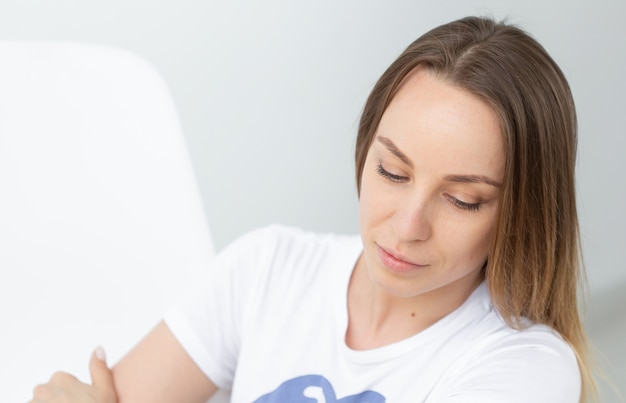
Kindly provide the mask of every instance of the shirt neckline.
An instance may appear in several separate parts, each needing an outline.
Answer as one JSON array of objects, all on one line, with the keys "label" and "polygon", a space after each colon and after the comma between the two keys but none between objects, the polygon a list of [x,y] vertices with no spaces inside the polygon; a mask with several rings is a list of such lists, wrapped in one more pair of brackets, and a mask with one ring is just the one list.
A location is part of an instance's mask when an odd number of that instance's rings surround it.
[{"label": "shirt neckline", "polygon": [[[358,242],[355,242],[355,246],[341,263],[340,277],[338,283],[338,287],[334,303],[342,309],[334,309],[335,315],[337,338],[340,350],[351,362],[364,364],[387,361],[403,355],[441,337],[442,334],[454,333],[454,328],[460,326],[459,321],[470,321],[490,310],[491,306],[486,284],[484,280],[470,295],[463,304],[449,314],[419,333],[399,341],[373,349],[363,350],[356,350],[349,347],[345,340],[348,324],[348,289],[351,277],[357,262],[363,252],[362,240],[357,236]],[[462,316],[469,310],[473,310],[474,314]],[[480,311],[475,313],[477,306]],[[447,333],[446,328],[450,328]]]}]

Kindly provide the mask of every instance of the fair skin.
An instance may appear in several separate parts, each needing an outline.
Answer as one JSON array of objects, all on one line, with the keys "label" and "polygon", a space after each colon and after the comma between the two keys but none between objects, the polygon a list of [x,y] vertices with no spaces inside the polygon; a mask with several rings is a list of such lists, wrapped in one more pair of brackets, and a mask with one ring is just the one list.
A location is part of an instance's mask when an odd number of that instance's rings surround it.
[{"label": "fair skin", "polygon": [[217,391],[217,387],[208,379],[174,337],[164,322],[161,322],[136,346],[118,363],[110,371],[105,362],[93,355],[90,364],[92,384],[82,383],[71,375],[63,373],[55,374],[47,384],[35,387],[32,403],[138,403],[142,402],[165,403],[204,403]]},{"label": "fair skin", "polygon": [[[348,290],[349,322],[345,341],[353,349],[371,349],[395,342],[416,334],[460,306],[481,281],[481,270],[486,260],[497,213],[500,188],[504,170],[504,148],[497,117],[490,107],[472,95],[425,71],[417,70],[408,76],[385,112],[365,162],[360,191],[360,223],[364,252],[356,264]],[[33,403],[65,403],[204,402],[218,390],[195,364],[162,321],[156,328],[110,371],[105,362],[94,356],[91,361],[92,385],[84,384],[67,374],[56,375],[49,383],[35,388]]]},{"label": "fair skin", "polygon": [[481,270],[486,261],[498,209],[498,203],[505,162],[503,141],[497,117],[492,108],[471,94],[447,83],[426,70],[416,70],[408,76],[384,113],[364,165],[360,195],[360,223],[364,252],[357,264],[350,284],[348,305],[350,321],[346,339],[349,346],[356,349],[369,349],[392,343],[418,333],[461,305],[481,281]]}]

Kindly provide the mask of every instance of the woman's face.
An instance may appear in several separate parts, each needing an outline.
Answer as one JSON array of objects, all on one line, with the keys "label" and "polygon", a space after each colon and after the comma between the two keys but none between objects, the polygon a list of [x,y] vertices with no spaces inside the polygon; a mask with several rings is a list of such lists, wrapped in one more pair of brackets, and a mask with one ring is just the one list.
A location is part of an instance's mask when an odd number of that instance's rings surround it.
[{"label": "woman's face", "polygon": [[465,91],[443,81],[426,70],[416,70],[408,76],[384,113],[364,165],[360,195],[360,225],[364,248],[363,260],[372,281],[390,295],[407,297],[426,295],[454,294],[466,297],[476,285],[487,257],[491,237],[494,230],[505,163],[504,144],[496,114],[487,104]]}]

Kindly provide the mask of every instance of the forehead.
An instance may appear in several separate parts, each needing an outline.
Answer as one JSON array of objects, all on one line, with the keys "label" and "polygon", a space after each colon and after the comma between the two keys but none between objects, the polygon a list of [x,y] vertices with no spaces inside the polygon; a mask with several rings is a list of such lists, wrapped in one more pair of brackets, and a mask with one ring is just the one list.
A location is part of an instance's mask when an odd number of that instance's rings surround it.
[{"label": "forehead", "polygon": [[376,135],[389,138],[414,162],[428,164],[429,169],[440,168],[447,168],[449,174],[478,174],[494,176],[499,180],[503,176],[504,162],[504,141],[497,115],[491,106],[476,96],[461,88],[447,82],[427,70],[420,69],[412,72],[406,77],[381,118]]}]

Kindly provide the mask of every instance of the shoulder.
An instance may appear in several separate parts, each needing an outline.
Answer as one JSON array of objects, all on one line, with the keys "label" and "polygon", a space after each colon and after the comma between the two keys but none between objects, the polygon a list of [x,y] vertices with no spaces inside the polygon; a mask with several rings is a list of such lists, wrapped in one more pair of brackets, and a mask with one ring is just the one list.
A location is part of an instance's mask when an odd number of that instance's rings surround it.
[{"label": "shoulder", "polygon": [[494,401],[507,402],[579,402],[581,384],[580,373],[575,355],[571,347],[555,332],[547,326],[539,325],[532,325],[522,330],[509,329],[492,338],[488,337],[473,358],[472,373],[466,373],[460,383],[463,388],[471,388],[478,376],[488,379]]},{"label": "shoulder", "polygon": [[340,235],[332,233],[319,233],[281,225],[271,225],[266,227],[253,230],[243,235],[228,246],[218,254],[213,265],[215,269],[231,272],[233,276],[246,278],[254,282],[273,283],[280,278],[294,280],[315,278],[330,280],[324,276],[333,276],[333,268],[340,267],[351,269],[362,249],[362,244],[359,236],[351,235]]},{"label": "shoulder", "polygon": [[465,402],[532,402],[536,403],[561,402],[578,402],[581,388],[580,372],[575,354],[572,348],[558,333],[548,326],[526,322],[522,328],[516,329],[508,325],[491,306],[489,312],[475,324],[476,333],[472,335],[473,341],[466,351],[456,358],[451,370],[446,377],[445,397],[441,396],[441,401],[455,401],[452,396],[468,398],[459,400]]},{"label": "shoulder", "polygon": [[361,248],[360,237],[352,235],[342,235],[331,233],[320,233],[309,231],[294,227],[273,224],[268,226],[253,230],[243,235],[227,247],[219,254],[240,254],[244,252],[252,253],[258,257],[262,255],[274,261],[278,257],[283,260],[299,260],[331,255],[342,255]]},{"label": "shoulder", "polygon": [[575,354],[570,345],[554,330],[546,325],[536,324],[527,324],[521,329],[514,329],[503,322],[499,329],[488,335],[476,345],[473,360],[475,367],[488,366],[506,366],[510,363],[517,363],[522,370],[530,370],[539,373],[555,370],[559,377],[565,379],[578,380],[578,366]]}]

